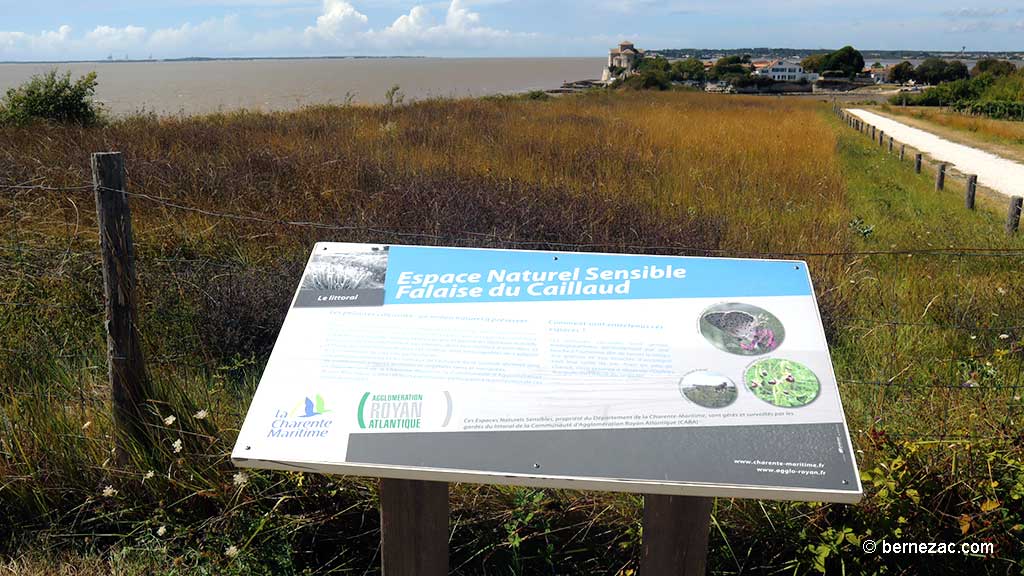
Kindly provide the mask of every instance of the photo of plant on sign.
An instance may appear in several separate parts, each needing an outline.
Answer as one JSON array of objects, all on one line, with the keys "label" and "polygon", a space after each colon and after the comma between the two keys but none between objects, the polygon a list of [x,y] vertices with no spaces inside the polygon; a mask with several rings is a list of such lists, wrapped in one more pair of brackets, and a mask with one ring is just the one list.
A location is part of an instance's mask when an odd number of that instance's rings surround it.
[{"label": "photo of plant on sign", "polygon": [[700,333],[715,347],[728,353],[747,356],[761,355],[777,349],[783,342],[786,333],[782,324],[772,313],[756,306],[739,303],[723,303],[712,306],[702,313],[699,323]]},{"label": "photo of plant on sign", "polygon": [[753,363],[745,372],[744,379],[746,385],[759,399],[779,407],[803,407],[816,399],[820,391],[820,383],[818,378],[807,366],[791,360],[768,358]]}]

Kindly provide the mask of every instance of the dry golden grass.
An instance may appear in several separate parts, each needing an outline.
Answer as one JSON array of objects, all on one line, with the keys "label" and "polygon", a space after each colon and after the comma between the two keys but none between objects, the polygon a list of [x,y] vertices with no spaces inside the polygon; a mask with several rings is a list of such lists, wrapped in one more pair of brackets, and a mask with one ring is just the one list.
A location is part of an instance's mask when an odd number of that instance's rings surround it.
[{"label": "dry golden grass", "polygon": [[[151,408],[178,421],[159,431],[159,446],[139,449],[128,467],[111,463],[100,284],[91,191],[1,190],[0,299],[0,311],[0,516],[16,519],[0,529],[0,546],[73,550],[86,575],[92,564],[170,573],[289,573],[306,568],[361,573],[376,566],[376,492],[372,480],[252,471],[240,485],[226,457],[310,246],[320,240],[517,247],[554,248],[684,254],[833,253],[808,257],[862,468],[871,475],[866,502],[856,507],[718,500],[711,561],[715,571],[813,571],[819,565],[855,573],[878,571],[883,561],[860,553],[855,537],[959,538],[965,517],[970,535],[1000,541],[1002,560],[1015,558],[1021,504],[1010,496],[1024,474],[1016,415],[1022,362],[1020,256],[866,255],[846,252],[964,246],[1020,250],[1024,241],[1001,236],[999,214],[965,212],[908,169],[830,119],[823,105],[801,99],[726,97],[714,94],[597,94],[539,102],[507,99],[425,102],[403,107],[322,107],[277,114],[234,113],[194,118],[131,118],[93,129],[52,126],[0,130],[0,182],[74,187],[89,182],[88,153],[120,149],[126,156],[130,191],[162,199],[131,198],[138,253],[142,336],[160,396]],[[452,567],[459,574],[506,573],[626,574],[637,565],[639,538],[638,496],[459,485],[452,489]],[[167,202],[270,219],[313,220],[345,229],[238,220],[171,207]],[[960,558],[928,564],[935,573],[977,568]],[[38,554],[9,564],[45,572],[47,564]],[[185,438],[183,452],[173,452],[174,438]]]}]

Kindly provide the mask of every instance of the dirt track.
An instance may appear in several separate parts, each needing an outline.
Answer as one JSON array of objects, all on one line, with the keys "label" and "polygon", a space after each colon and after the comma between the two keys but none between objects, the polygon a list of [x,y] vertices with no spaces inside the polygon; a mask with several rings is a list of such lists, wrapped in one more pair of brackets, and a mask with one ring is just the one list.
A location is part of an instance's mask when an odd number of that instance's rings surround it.
[{"label": "dirt track", "polygon": [[924,131],[862,109],[848,109],[850,113],[875,126],[896,140],[920,151],[940,161],[947,162],[960,172],[967,174],[977,174],[979,184],[1008,196],[1024,196],[1024,165],[988,152],[953,142]]}]

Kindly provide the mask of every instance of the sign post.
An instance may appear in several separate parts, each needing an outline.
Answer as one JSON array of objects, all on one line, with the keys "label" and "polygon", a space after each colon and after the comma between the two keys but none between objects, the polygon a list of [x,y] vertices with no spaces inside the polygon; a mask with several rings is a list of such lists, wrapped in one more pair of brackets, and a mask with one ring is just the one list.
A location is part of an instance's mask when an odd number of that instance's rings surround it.
[{"label": "sign post", "polygon": [[690,575],[697,576],[705,574],[711,510],[713,505],[713,498],[682,496],[644,495],[642,554],[640,569],[641,575]]},{"label": "sign post", "polygon": [[806,263],[791,261],[320,243],[316,244],[231,456],[239,466],[381,477],[382,560],[386,575],[443,574],[447,569],[447,484],[452,481],[644,493],[644,573],[701,573],[705,567],[709,517],[714,496],[856,503],[863,492]]},{"label": "sign post", "polygon": [[448,574],[448,483],[384,478],[380,482],[381,548],[382,573],[386,576],[444,576]]}]

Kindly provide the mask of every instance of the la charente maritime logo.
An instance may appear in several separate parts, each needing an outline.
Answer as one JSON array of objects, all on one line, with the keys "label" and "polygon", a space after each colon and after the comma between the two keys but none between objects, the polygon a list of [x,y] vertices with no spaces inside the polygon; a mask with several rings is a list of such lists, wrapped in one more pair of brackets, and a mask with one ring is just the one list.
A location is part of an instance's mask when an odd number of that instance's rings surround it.
[{"label": "la charente maritime logo", "polygon": [[326,437],[333,422],[327,415],[332,411],[327,409],[323,397],[319,394],[315,394],[312,398],[306,397],[289,411],[277,410],[268,433],[269,438],[321,438]]}]

